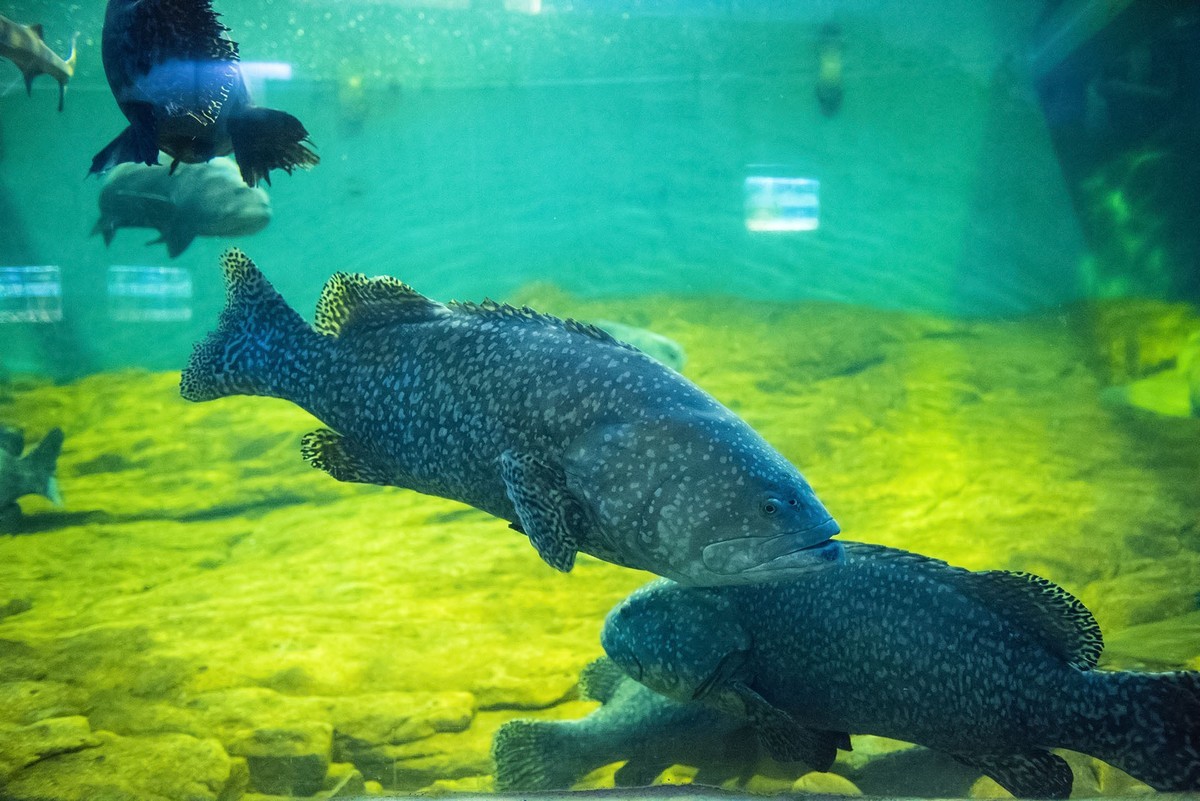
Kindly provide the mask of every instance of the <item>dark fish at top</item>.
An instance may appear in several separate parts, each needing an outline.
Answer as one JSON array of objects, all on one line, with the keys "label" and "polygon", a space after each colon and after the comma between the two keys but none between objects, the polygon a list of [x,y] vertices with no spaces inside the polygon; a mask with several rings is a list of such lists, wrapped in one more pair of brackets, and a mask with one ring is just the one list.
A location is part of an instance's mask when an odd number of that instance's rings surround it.
[{"label": "dark fish at top", "polygon": [[694,584],[742,583],[826,567],[841,555],[831,538],[839,529],[799,472],[746,424],[686,378],[592,326],[493,303],[437,303],[393,278],[336,273],[319,298],[314,328],[289,307],[244,254],[232,249],[222,259],[229,299],[216,330],[196,347],[181,378],[181,395],[196,402],[236,394],[275,396],[294,402],[330,426],[304,438],[303,456],[339,480],[399,486],[458,500],[514,523],[553,568],[570,571],[578,551]]},{"label": "dark fish at top", "polygon": [[165,243],[170,257],[175,258],[187,249],[196,236],[228,237],[254,234],[266,227],[271,217],[270,199],[263,189],[246,185],[240,177],[236,166],[231,160],[221,157],[202,164],[184,164],[172,175],[166,165],[120,164],[108,173],[98,198],[100,216],[92,230],[92,234],[102,234],[106,245],[110,244],[119,228],[151,228],[159,231],[161,237],[147,244]]},{"label": "dark fish at top", "polygon": [[22,430],[0,425],[0,524],[19,518],[21,513],[17,501],[22,496],[33,494],[40,495],[61,506],[61,500],[55,476],[57,462],[64,439],[62,430],[58,428],[51,429],[37,446],[22,458],[25,442]]},{"label": "dark fish at top", "polygon": [[72,39],[70,56],[64,61],[45,44],[42,24],[24,25],[0,15],[0,56],[9,59],[19,68],[24,77],[27,93],[31,93],[33,79],[41,74],[48,74],[59,83],[59,97],[58,110],[62,112],[66,85],[73,76],[76,63],[75,35]]},{"label": "dark fish at top", "polygon": [[269,171],[279,168],[290,174],[295,168],[315,165],[320,159],[307,147],[308,133],[299,120],[283,111],[253,106],[241,72],[237,43],[229,39],[209,0],[109,0],[103,29],[102,46],[103,63],[111,90],[130,125],[94,157],[89,173],[99,173],[125,161],[157,165],[160,149],[173,158],[172,169],[180,162],[197,163],[233,153],[246,183],[255,187],[261,179],[270,184]]},{"label": "dark fish at top", "polygon": [[845,542],[845,560],[834,568],[797,579],[734,587],[696,588],[659,580],[635,592],[609,614],[601,639],[607,654],[632,677],[675,700],[699,699],[752,722],[772,756],[785,757],[810,743],[812,729],[885,736],[928,746],[977,768],[1018,797],[1067,798],[1074,778],[1066,761],[1046,749],[1063,747],[1102,759],[1161,791],[1200,791],[1200,672],[1144,673],[1095,669],[1103,644],[1098,626],[1083,604],[1056,585],[1033,575],[998,571],[974,573],[904,551]]}]

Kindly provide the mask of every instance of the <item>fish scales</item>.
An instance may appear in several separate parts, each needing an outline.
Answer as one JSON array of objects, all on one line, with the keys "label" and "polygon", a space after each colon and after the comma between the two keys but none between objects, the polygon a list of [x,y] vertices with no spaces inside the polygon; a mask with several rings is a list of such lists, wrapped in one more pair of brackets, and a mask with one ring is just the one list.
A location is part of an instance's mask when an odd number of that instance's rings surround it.
[{"label": "fish scales", "polygon": [[527,535],[545,561],[562,570],[570,569],[577,551],[695,583],[734,583],[820,568],[837,557],[837,546],[827,543],[838,527],[801,474],[739,418],[686,378],[594,327],[500,304],[436,303],[394,279],[338,274],[326,285],[313,328],[288,307],[244,255],[232,250],[224,260],[230,297],[216,332],[197,347],[182,379],[183,396],[197,401],[232,394],[258,394],[288,399],[320,418],[331,430],[307,437],[303,450],[308,460],[340,479],[399,486],[458,500],[507,520]]},{"label": "fish scales", "polygon": [[1094,669],[1102,641],[1094,620],[1078,600],[1041,578],[998,571],[975,573],[893,549],[845,542],[846,561],[829,570],[799,579],[733,587],[689,588],[661,580],[637,592],[611,612],[603,633],[604,650],[634,678],[680,701],[696,696],[760,720],[760,736],[785,736],[789,726],[885,736],[935,748],[983,770],[1015,794],[1063,798],[1070,788],[1070,768],[1045,748],[1067,748],[1102,758],[1160,790],[1200,790],[1200,673],[1147,674]]}]

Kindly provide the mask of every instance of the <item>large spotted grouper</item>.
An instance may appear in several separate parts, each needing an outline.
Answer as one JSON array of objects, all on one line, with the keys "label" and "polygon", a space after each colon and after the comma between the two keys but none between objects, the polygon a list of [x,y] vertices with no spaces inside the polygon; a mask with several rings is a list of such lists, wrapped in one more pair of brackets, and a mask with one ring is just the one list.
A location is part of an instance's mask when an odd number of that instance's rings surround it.
[{"label": "large spotted grouper", "polygon": [[569,571],[579,550],[614,563],[701,585],[744,583],[826,567],[840,558],[840,546],[829,539],[840,530],[800,472],[743,421],[681,375],[592,326],[490,302],[441,304],[393,278],[337,273],[328,281],[318,302],[314,327],[307,324],[283,299],[248,258],[235,248],[222,256],[228,299],[216,330],[197,345],[181,378],[181,395],[196,402],[237,394],[282,397],[309,411],[329,427],[307,435],[301,448],[308,461],[340,480],[398,486],[461,501],[511,522],[553,568]]},{"label": "large spotted grouper", "polygon": [[661,579],[638,590],[609,613],[601,638],[604,649],[631,677],[677,701],[699,701],[753,723],[761,743],[777,758],[788,758],[811,748],[819,731],[878,735],[921,744],[981,770],[1018,797],[1067,798],[1074,780],[1067,762],[1047,749],[1066,748],[1102,759],[1161,791],[1200,791],[1200,672],[1145,673],[1096,669],[1103,639],[1094,619],[1079,601],[1049,581],[1027,574],[998,571],[975,573],[905,551],[845,542],[843,561],[831,569],[798,578],[743,586],[692,588]]}]

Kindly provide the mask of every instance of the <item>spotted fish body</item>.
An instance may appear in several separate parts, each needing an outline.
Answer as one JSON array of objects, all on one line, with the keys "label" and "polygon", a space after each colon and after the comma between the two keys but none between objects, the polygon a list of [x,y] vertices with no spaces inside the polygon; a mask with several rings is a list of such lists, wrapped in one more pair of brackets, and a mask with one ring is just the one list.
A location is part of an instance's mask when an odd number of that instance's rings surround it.
[{"label": "spotted fish body", "polygon": [[569,571],[577,551],[693,584],[741,583],[828,566],[841,552],[829,539],[839,529],[799,472],[741,420],[684,377],[593,327],[495,303],[442,305],[393,279],[336,274],[325,287],[312,328],[289,307],[243,253],[230,250],[223,260],[229,296],[217,330],[197,347],[180,381],[183,397],[199,401],[237,393],[285,398],[310,411],[330,427],[306,436],[302,450],[311,463],[341,480],[400,486],[461,501],[514,523],[552,567]]},{"label": "spotted fish body", "polygon": [[1017,796],[1066,798],[1073,779],[1066,762],[1046,749],[1060,747],[1099,757],[1162,791],[1200,790],[1200,673],[1151,674],[1097,670],[1101,632],[1083,605],[1064,591],[1039,577],[998,571],[974,573],[902,551],[845,542],[845,561],[830,570],[791,580],[736,587],[692,588],[661,580],[639,590],[610,613],[601,639],[608,655],[634,678],[677,700],[696,698],[751,720],[773,755],[784,753],[811,728],[879,735],[921,744],[952,755],[989,775]]}]

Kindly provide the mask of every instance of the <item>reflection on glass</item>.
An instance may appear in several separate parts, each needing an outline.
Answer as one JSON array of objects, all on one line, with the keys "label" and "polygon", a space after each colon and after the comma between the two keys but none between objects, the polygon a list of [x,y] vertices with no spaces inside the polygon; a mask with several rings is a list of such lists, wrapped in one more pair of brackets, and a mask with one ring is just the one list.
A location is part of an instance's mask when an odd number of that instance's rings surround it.
[{"label": "reflection on glass", "polygon": [[819,180],[807,178],[752,175],[746,177],[744,185],[746,228],[751,231],[781,232],[786,231],[810,231],[819,228]]},{"label": "reflection on glass", "polygon": [[44,323],[59,322],[62,318],[62,294],[60,268],[56,266],[0,266],[0,323],[27,322]]},{"label": "reflection on glass", "polygon": [[186,268],[172,267],[113,265],[108,270],[108,306],[110,319],[125,322],[167,322],[191,320],[193,287],[190,273]]}]

